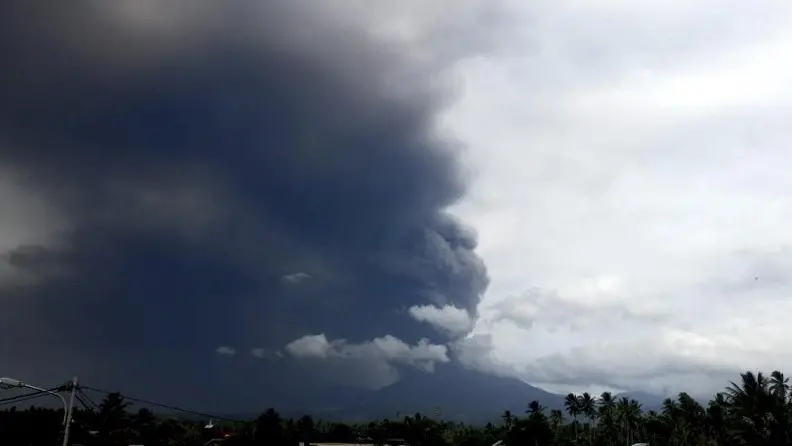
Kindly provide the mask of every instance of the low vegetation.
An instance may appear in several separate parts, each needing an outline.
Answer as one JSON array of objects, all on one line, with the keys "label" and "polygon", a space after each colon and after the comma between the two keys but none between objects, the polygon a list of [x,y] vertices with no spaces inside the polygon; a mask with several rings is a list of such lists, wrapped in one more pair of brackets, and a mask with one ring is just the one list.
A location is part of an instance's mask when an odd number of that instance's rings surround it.
[{"label": "low vegetation", "polygon": [[[528,403],[524,414],[503,413],[500,421],[482,426],[471,426],[437,420],[418,414],[398,419],[351,424],[316,421],[307,415],[295,420],[284,419],[273,409],[268,409],[252,421],[215,421],[206,426],[209,420],[195,421],[159,416],[144,408],[134,411],[120,394],[110,394],[92,410],[89,406],[75,412],[71,444],[111,446],[137,444],[149,446],[194,446],[208,444],[214,439],[227,446],[242,445],[295,445],[299,442],[324,443],[352,443],[466,446],[489,446],[501,440],[507,445],[549,446],[554,445],[619,446],[642,442],[652,445],[694,446],[699,445],[792,445],[792,394],[786,377],[780,371],[769,374],[747,372],[703,406],[685,392],[665,401],[661,411],[644,411],[638,402],[625,398],[615,399],[608,392],[596,397],[588,394],[566,396],[566,410],[548,410],[536,401]],[[13,408],[0,412],[0,443],[4,446],[47,446],[59,444],[63,412],[51,409],[31,408],[21,411]]]}]

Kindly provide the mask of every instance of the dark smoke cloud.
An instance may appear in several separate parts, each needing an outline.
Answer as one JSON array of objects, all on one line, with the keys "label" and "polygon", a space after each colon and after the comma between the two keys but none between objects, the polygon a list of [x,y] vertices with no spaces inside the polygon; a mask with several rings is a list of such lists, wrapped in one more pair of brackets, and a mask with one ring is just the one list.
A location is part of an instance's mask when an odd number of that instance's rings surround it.
[{"label": "dark smoke cloud", "polygon": [[[315,11],[301,10],[291,2],[223,3],[191,2],[82,2],[43,6],[30,2],[5,2],[0,17],[0,172],[12,172],[18,186],[46,202],[57,234],[47,243],[22,243],[6,252],[5,260],[22,280],[0,284],[4,306],[0,319],[0,372],[53,383],[75,372],[109,385],[169,394],[195,402],[218,401],[218,393],[203,385],[205,395],[194,396],[195,387],[215,377],[243,376],[249,386],[305,377],[286,366],[212,355],[214,348],[227,344],[241,352],[260,347],[272,351],[309,332],[357,342],[389,334],[411,343],[434,332],[408,318],[405,310],[415,304],[450,303],[473,312],[488,281],[483,263],[475,254],[475,235],[442,211],[464,194],[464,179],[456,159],[456,144],[434,133],[434,117],[450,97],[430,81],[437,65],[410,63],[395,46],[375,41],[362,30],[330,25]],[[3,215],[26,205],[19,201],[3,203]]]}]

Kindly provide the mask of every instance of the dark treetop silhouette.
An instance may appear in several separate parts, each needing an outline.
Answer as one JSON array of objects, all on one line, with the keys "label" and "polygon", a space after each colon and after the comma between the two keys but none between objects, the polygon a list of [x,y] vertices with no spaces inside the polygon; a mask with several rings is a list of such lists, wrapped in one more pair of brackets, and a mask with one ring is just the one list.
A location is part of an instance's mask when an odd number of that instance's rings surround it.
[{"label": "dark treetop silhouette", "polygon": [[[210,424],[204,419],[157,415],[146,407],[134,408],[130,400],[119,393],[106,392],[100,403],[95,404],[84,387],[78,393],[82,408],[76,411],[73,426],[73,444],[110,446],[136,444],[171,446],[204,445],[212,440],[225,445],[296,445],[300,442],[325,443],[409,444],[415,446],[489,446],[500,440],[507,445],[528,445],[539,446],[562,445],[612,446],[646,442],[652,445],[787,445],[792,439],[792,395],[786,376],[776,370],[768,376],[762,373],[746,372],[704,406],[683,391],[674,399],[666,399],[660,411],[645,411],[637,401],[613,396],[608,392],[595,396],[587,394],[566,396],[565,409],[548,409],[539,401],[528,401],[520,413],[505,411],[497,422],[479,426],[443,421],[422,413],[397,418],[350,423],[319,421],[308,415],[286,420],[274,409],[268,409],[252,421],[215,418]],[[61,434],[62,411],[32,407],[24,411],[11,407],[0,413],[0,443],[4,446],[42,446],[56,444]],[[5,406],[17,405],[25,397],[10,397],[0,401]]]}]

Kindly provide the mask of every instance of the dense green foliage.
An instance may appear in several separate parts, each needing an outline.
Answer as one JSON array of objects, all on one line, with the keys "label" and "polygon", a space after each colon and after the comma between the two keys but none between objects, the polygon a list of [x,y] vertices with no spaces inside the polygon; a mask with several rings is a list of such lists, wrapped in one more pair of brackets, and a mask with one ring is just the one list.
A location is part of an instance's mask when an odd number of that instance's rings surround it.
[{"label": "dense green foliage", "polygon": [[[223,445],[295,445],[300,441],[387,444],[401,441],[412,446],[444,445],[473,446],[489,446],[501,439],[507,445],[549,446],[554,445],[619,446],[642,442],[658,445],[713,445],[792,445],[792,394],[787,380],[781,372],[773,372],[769,377],[760,373],[747,372],[704,406],[685,393],[680,393],[676,399],[666,399],[661,412],[643,411],[638,401],[613,397],[607,392],[597,397],[587,394],[566,396],[565,410],[548,410],[536,401],[528,403],[524,414],[503,413],[500,423],[476,427],[436,420],[417,414],[398,420],[385,420],[354,424],[315,421],[308,415],[293,421],[284,419],[273,409],[268,409],[255,420],[243,422],[217,422],[213,428],[206,428],[205,423],[156,416],[146,408],[133,411],[120,394],[109,394],[95,410],[84,409],[75,412],[71,444],[94,445],[196,446],[205,444],[214,438],[223,438]],[[21,412],[13,408],[0,413],[0,443],[4,446],[41,446],[59,444],[63,411],[32,408]]]}]

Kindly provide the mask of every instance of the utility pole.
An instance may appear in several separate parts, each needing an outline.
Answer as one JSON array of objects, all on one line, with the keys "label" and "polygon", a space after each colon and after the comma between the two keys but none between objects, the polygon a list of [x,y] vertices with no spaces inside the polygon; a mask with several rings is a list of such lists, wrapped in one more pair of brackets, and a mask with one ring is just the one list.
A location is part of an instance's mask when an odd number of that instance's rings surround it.
[{"label": "utility pole", "polygon": [[78,378],[75,376],[72,381],[70,387],[70,396],[68,405],[66,409],[66,418],[64,429],[63,443],[61,444],[64,446],[68,446],[69,440],[70,426],[72,422],[73,409],[76,392],[78,388]]}]

